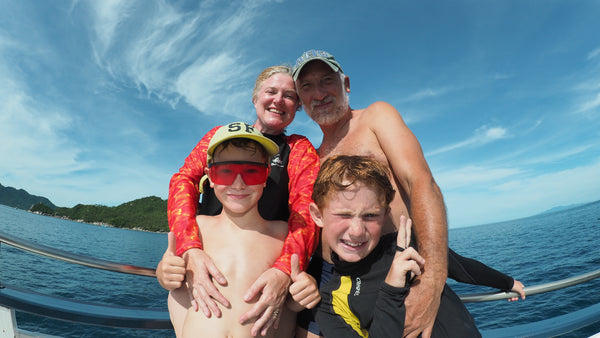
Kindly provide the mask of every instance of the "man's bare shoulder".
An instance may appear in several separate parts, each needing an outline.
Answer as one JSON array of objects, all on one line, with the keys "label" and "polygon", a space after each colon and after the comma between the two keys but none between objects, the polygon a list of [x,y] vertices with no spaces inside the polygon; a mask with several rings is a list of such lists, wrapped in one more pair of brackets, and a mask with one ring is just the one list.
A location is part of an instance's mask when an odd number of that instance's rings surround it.
[{"label": "man's bare shoulder", "polygon": [[397,109],[390,104],[386,102],[382,101],[376,101],[360,112],[359,113],[361,117],[369,120],[375,117],[380,117],[392,114],[396,115],[400,115]]},{"label": "man's bare shoulder", "polygon": [[377,134],[379,130],[383,129],[384,130],[394,126],[405,126],[404,122],[398,110],[389,103],[382,101],[378,101],[373,103],[366,108],[361,110],[355,110],[353,113],[357,123],[364,127],[368,128],[372,131]]}]

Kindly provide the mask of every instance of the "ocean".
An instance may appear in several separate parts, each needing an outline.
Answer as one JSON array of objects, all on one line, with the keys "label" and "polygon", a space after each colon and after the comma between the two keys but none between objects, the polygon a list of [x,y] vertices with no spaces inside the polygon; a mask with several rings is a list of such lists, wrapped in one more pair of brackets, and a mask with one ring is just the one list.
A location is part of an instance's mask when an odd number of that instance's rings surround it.
[{"label": "ocean", "polygon": [[[479,260],[494,268],[510,275],[529,286],[545,283],[600,269],[600,201],[571,209],[505,222],[449,230],[449,246],[461,255]],[[92,269],[31,254],[3,244],[0,250],[0,282],[33,289],[39,292],[108,304],[161,309],[166,309],[167,292],[161,288],[154,278],[128,275],[114,272]],[[0,205],[0,230],[19,237],[64,250],[122,263],[155,268],[167,245],[166,234],[145,232],[91,225],[42,216]],[[505,300],[480,303],[468,303],[467,307],[481,330],[511,326],[550,318],[586,307],[600,302],[600,278],[586,283],[549,293],[528,296],[526,300],[510,303]],[[145,330],[115,329],[56,321],[18,312],[17,317],[19,328],[64,337],[175,337],[171,330]],[[458,294],[495,291],[489,288],[448,282]],[[566,334],[561,337],[586,337],[600,330],[600,324],[590,328]]]}]

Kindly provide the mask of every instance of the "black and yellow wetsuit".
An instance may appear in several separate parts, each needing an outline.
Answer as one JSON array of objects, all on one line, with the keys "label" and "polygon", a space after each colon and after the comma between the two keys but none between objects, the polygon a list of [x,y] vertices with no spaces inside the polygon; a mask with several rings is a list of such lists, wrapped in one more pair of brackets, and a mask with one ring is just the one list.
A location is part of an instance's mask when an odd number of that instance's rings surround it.
[{"label": "black and yellow wetsuit", "polygon": [[[384,282],[395,254],[396,234],[389,234],[382,237],[376,249],[361,261],[355,263],[341,262],[333,252],[332,257],[336,266],[332,279],[321,288],[322,301],[315,310],[316,320],[323,335],[328,338],[372,337],[402,337],[405,313],[404,300],[409,288],[395,288]],[[443,291],[440,306],[433,330],[432,337],[481,337],[472,317],[457,295],[446,285]],[[505,290],[512,288],[513,279],[477,261],[462,257],[450,250],[449,255],[449,277],[460,282],[485,285]]]}]

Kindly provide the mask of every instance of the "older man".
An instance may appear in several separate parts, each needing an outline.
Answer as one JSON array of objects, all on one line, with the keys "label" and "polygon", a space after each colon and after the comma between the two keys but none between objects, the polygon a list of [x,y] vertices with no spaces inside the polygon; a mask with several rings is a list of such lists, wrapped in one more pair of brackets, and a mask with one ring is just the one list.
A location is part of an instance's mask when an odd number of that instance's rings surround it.
[{"label": "older man", "polygon": [[[371,156],[390,167],[393,176],[391,180],[397,193],[391,206],[391,215],[386,224],[385,232],[394,232],[402,214],[413,219],[418,251],[426,260],[424,272],[411,287],[411,291],[406,300],[406,318],[405,337],[417,337],[420,333],[424,337],[431,336],[447,274],[447,223],[444,202],[441,192],[433,178],[419,143],[402,119],[398,111],[388,103],[376,102],[364,109],[352,109],[349,105],[350,82],[333,56],[327,52],[310,50],[304,53],[297,61],[293,71],[293,76],[304,110],[320,127],[323,133],[323,139],[318,151],[321,161],[333,155],[362,155]],[[330,250],[322,243],[322,254],[325,261],[330,261]]]}]

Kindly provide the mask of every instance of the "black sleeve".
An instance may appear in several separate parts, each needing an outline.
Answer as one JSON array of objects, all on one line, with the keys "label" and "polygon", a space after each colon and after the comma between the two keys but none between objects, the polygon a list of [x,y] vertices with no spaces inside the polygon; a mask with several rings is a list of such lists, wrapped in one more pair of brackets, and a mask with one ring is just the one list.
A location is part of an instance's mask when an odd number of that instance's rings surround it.
[{"label": "black sleeve", "polygon": [[409,288],[399,288],[393,287],[385,283],[383,283],[379,293],[373,315],[373,320],[368,331],[369,333],[369,338],[390,337],[402,337],[404,328],[405,318],[405,309],[404,300]]},{"label": "black sleeve", "polygon": [[476,260],[458,255],[457,253],[450,249],[448,251],[448,277],[453,279],[459,282],[477,285],[482,285],[487,286],[505,291],[509,291],[512,289],[514,282],[513,278],[490,267]]}]

